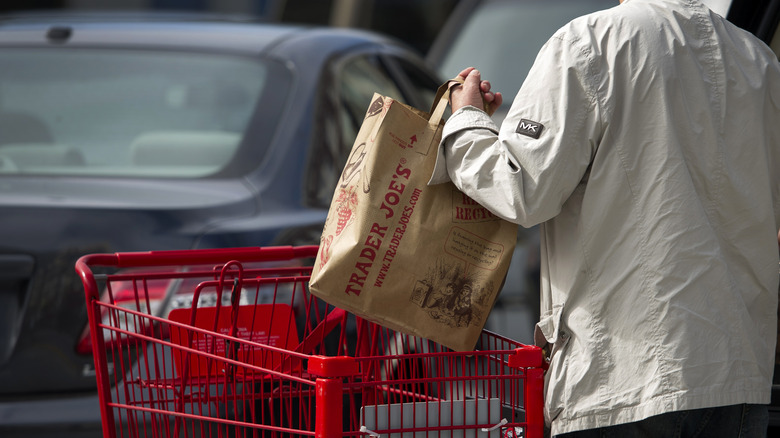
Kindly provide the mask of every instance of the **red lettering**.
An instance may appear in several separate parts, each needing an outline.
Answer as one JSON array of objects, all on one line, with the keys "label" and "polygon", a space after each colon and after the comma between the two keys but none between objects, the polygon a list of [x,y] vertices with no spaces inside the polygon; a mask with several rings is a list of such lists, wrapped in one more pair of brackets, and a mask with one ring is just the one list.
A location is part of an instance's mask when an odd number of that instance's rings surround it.
[{"label": "red lettering", "polygon": [[382,242],[382,240],[377,237],[370,234],[366,237],[365,245],[378,250],[379,249]]},{"label": "red lettering", "polygon": [[496,217],[492,212],[484,208],[477,208],[471,209],[469,208],[455,207],[455,219],[458,220],[468,221],[473,220],[488,219]]},{"label": "red lettering", "polygon": [[388,192],[385,196],[385,201],[389,204],[394,206],[398,204],[400,200],[400,196],[396,193],[392,192]]},{"label": "red lettering", "polygon": [[396,169],[396,173],[399,177],[403,177],[408,180],[411,174],[411,169],[402,167],[402,164],[399,164]]},{"label": "red lettering", "polygon": [[388,227],[382,227],[378,225],[380,224],[374,223],[371,228],[369,232],[374,233],[380,236],[380,237],[384,237],[388,229]]},{"label": "red lettering", "polygon": [[[365,263],[357,262],[355,266],[359,271],[363,273],[366,277],[360,277],[365,280],[369,273],[372,263]],[[357,274],[353,274],[354,277]]]},{"label": "red lettering", "polygon": [[383,202],[380,207],[380,210],[385,210],[387,211],[386,215],[386,219],[387,219],[391,218],[394,214],[393,210]]},{"label": "red lettering", "polygon": [[366,258],[367,259],[373,262],[376,256],[376,251],[371,248],[363,248],[360,253],[360,257]]},{"label": "red lettering", "polygon": [[355,273],[353,273],[350,278],[349,283],[353,283],[361,287],[362,288],[367,277],[364,276],[362,277]]},{"label": "red lettering", "polygon": [[481,208],[480,210],[483,219],[491,218],[495,217],[490,211],[484,208]]},{"label": "red lettering", "polygon": [[363,289],[355,287],[351,284],[347,284],[345,291],[346,295],[351,293],[357,296],[359,296],[362,290]]},{"label": "red lettering", "polygon": [[405,185],[399,182],[395,181],[390,181],[389,186],[389,190],[393,190],[399,193],[399,194],[403,193],[404,189],[405,189]]}]

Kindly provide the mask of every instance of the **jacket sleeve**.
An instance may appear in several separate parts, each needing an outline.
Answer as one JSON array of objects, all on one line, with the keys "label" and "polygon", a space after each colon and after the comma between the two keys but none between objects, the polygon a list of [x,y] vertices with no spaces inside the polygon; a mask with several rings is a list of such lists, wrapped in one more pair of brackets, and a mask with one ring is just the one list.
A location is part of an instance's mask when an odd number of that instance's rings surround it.
[{"label": "jacket sleeve", "polygon": [[559,32],[544,45],[498,131],[487,114],[477,108],[465,107],[454,113],[445,125],[437,163],[431,183],[452,180],[459,189],[498,216],[526,227],[536,225],[557,215],[569,196],[586,176],[591,161],[599,142],[602,123],[594,84],[597,78],[589,47]]}]

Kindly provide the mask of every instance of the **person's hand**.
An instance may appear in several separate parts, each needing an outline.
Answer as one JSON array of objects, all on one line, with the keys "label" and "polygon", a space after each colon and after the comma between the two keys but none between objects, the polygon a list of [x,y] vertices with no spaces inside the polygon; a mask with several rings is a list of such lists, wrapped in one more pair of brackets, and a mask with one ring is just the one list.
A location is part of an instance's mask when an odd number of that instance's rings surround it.
[{"label": "person's hand", "polygon": [[502,103],[503,98],[500,92],[495,93],[491,91],[491,86],[489,82],[481,80],[480,72],[471,66],[461,71],[458,75],[464,79],[464,84],[461,86],[454,86],[451,91],[450,103],[451,103],[453,113],[462,107],[470,105],[484,110],[491,116]]}]

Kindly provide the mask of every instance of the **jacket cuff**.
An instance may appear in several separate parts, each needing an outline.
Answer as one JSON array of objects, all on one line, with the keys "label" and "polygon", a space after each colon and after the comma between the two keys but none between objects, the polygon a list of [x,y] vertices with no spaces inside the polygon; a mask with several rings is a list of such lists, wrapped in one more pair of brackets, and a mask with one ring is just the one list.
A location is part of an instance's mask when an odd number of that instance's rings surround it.
[{"label": "jacket cuff", "polygon": [[445,147],[451,147],[457,136],[461,131],[473,129],[487,129],[498,135],[498,127],[486,112],[473,106],[465,106],[453,113],[444,125],[442,138],[438,146],[436,161],[433,172],[428,184],[431,185],[443,183],[452,181],[447,170],[445,152]]}]

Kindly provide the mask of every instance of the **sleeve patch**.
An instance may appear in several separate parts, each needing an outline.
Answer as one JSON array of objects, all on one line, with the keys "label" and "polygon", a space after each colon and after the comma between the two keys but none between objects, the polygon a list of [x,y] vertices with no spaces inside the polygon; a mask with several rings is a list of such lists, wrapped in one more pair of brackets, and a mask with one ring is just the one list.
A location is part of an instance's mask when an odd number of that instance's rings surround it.
[{"label": "sleeve patch", "polygon": [[536,122],[526,119],[521,119],[515,132],[538,140],[544,127],[541,123]]}]

